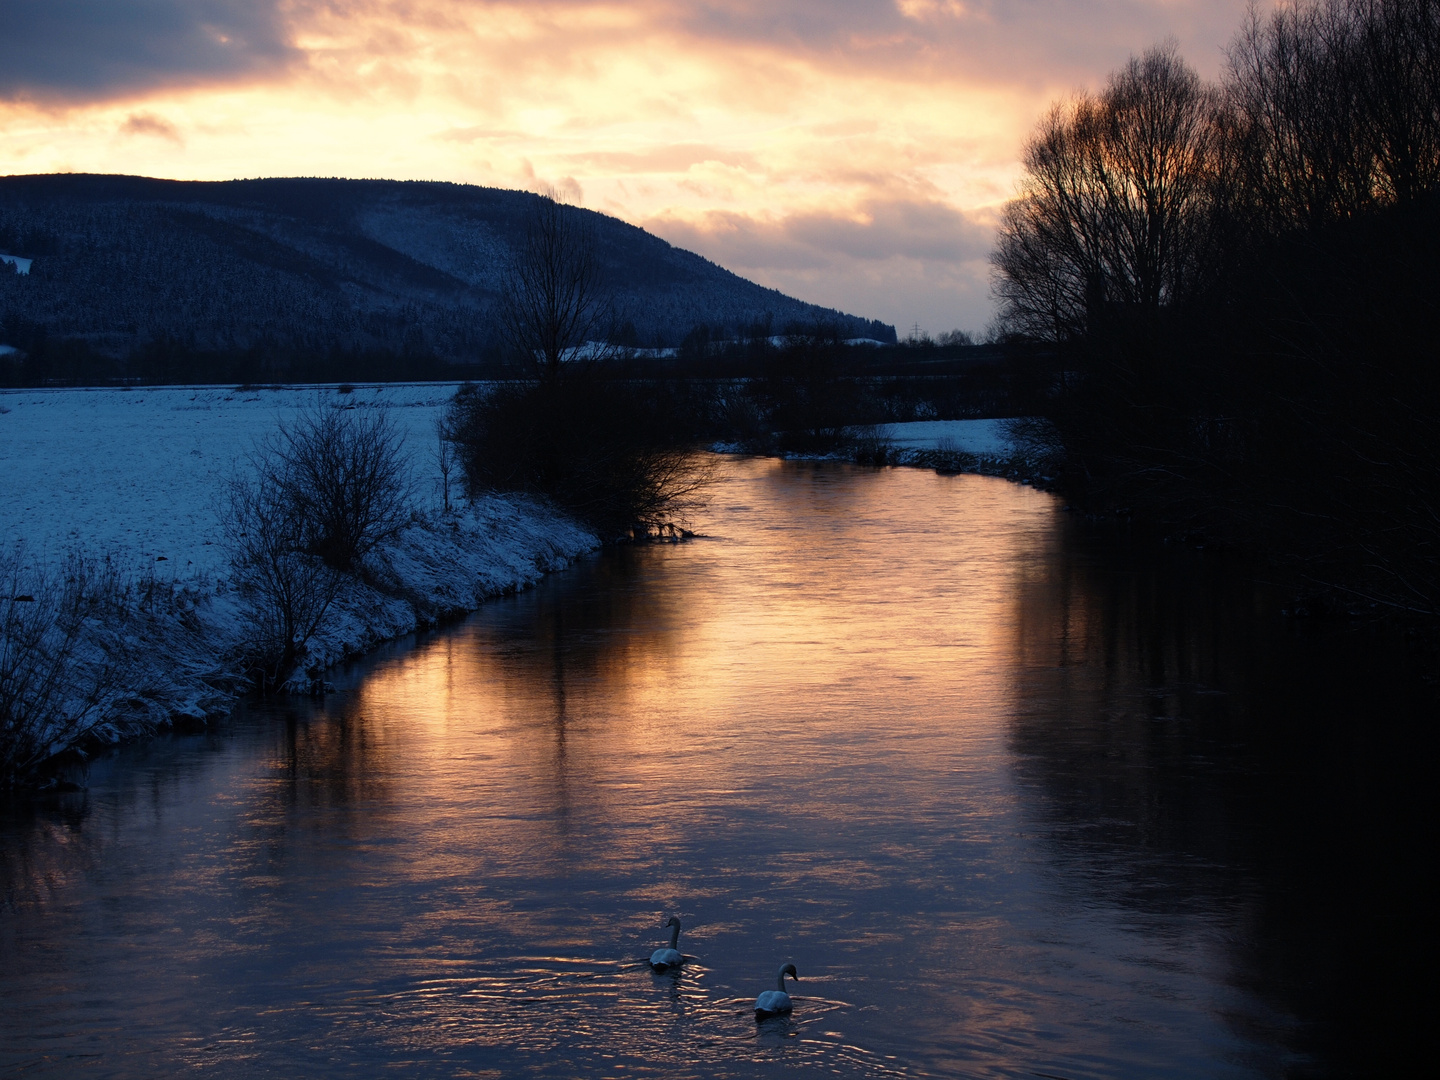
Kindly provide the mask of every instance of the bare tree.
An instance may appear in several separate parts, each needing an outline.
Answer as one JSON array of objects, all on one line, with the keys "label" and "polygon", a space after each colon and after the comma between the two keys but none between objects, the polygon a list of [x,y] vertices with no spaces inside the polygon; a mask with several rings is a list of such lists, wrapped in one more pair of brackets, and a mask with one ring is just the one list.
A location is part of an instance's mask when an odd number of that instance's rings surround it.
[{"label": "bare tree", "polygon": [[435,462],[439,477],[444,512],[448,514],[451,509],[451,489],[458,466],[457,455],[454,437],[448,417],[444,414],[436,419],[434,427],[437,440],[435,452]]},{"label": "bare tree", "polygon": [[1206,269],[1210,203],[1217,145],[1214,121],[1218,98],[1180,58],[1173,44],[1152,49],[1113,75],[1099,97],[1084,92],[1052,109],[1026,148],[1021,195],[1006,207],[995,252],[996,286],[1007,328],[1054,341],[1082,335],[1105,303],[1119,304],[1144,316],[1194,294]]},{"label": "bare tree", "polygon": [[608,340],[613,320],[612,307],[602,288],[594,231],[581,210],[562,204],[553,190],[537,197],[520,246],[511,255],[498,308],[500,327],[511,351],[537,365],[543,378],[557,378],[562,364],[590,341]]},{"label": "bare tree", "polygon": [[1402,203],[1420,199],[1440,186],[1440,5],[1433,0],[1364,0],[1356,36],[1362,76],[1362,93],[1371,132],[1372,146],[1386,184],[1387,196]]},{"label": "bare tree", "polygon": [[968,347],[977,344],[974,334],[966,330],[957,328],[941,333],[936,339],[936,344],[944,346],[961,346]]},{"label": "bare tree", "polygon": [[1064,449],[1064,482],[1077,501],[1122,506],[1287,557],[1312,580],[1412,611],[1440,612],[1440,484],[1434,332],[1440,214],[1440,0],[1290,0],[1253,12],[1232,45],[1222,91],[1206,89],[1169,49],[1154,50],[1115,74],[1099,95],[1081,95],[1054,108],[1027,147],[1021,196],[1007,207],[993,261],[1005,328],[1056,341],[1083,339],[1084,348],[1056,350],[1068,379],[1051,379],[1035,398]]},{"label": "bare tree", "polygon": [[1415,200],[1433,190],[1440,179],[1440,5],[1433,0],[1316,0],[1283,5],[1264,18],[1254,11],[1229,51],[1228,99],[1240,130],[1245,189],[1262,229],[1270,233],[1315,228],[1387,205]]}]

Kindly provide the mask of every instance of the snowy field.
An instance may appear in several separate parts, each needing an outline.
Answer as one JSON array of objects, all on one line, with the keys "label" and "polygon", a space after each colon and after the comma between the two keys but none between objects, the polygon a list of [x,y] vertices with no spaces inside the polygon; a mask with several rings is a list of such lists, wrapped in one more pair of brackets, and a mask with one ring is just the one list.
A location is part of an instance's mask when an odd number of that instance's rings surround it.
[{"label": "snowy field", "polygon": [[0,391],[0,533],[9,542],[23,538],[32,556],[55,561],[76,547],[96,556],[109,555],[127,567],[168,562],[174,576],[221,572],[226,560],[219,544],[216,495],[252,447],[285,420],[320,401],[365,407],[388,406],[390,417],[404,433],[421,507],[434,508],[438,497],[434,464],[435,423],[459,384],[357,386],[351,394],[340,395],[334,387],[239,391],[228,387]]}]

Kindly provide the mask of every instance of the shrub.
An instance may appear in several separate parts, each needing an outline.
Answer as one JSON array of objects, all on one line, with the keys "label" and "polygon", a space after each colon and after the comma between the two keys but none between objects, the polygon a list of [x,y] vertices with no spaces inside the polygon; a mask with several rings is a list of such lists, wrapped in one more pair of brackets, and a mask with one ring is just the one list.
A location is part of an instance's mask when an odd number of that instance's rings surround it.
[{"label": "shrub", "polygon": [[895,450],[891,428],[884,425],[861,425],[850,429],[851,457],[855,463],[865,465],[884,466],[895,462]]},{"label": "shrub", "polygon": [[237,586],[252,608],[249,637],[244,646],[249,675],[262,690],[283,686],[305,655],[308,642],[319,629],[347,571],[353,571],[376,545],[396,535],[410,519],[409,485],[400,436],[384,412],[317,406],[258,446],[250,457],[251,475],[232,478],[222,511]]},{"label": "shrub", "polygon": [[251,608],[243,650],[247,676],[263,691],[283,686],[305,654],[308,642],[319,627],[340,586],[341,574],[307,549],[307,530],[285,488],[268,470],[261,468],[254,477],[236,477],[229,482],[223,517],[237,589]]},{"label": "shrub", "polygon": [[102,720],[120,681],[116,663],[103,652],[83,650],[81,636],[90,602],[91,565],[75,556],[59,578],[42,568],[28,567],[21,548],[0,555],[0,789],[30,783],[45,762],[79,742]]},{"label": "shrub", "polygon": [[396,535],[408,522],[411,512],[409,484],[403,450],[403,439],[384,410],[343,409],[319,405],[303,413],[295,423],[281,426],[277,436],[265,443],[253,457],[256,470],[299,530],[300,549],[318,557],[335,570],[348,571],[379,543]]}]

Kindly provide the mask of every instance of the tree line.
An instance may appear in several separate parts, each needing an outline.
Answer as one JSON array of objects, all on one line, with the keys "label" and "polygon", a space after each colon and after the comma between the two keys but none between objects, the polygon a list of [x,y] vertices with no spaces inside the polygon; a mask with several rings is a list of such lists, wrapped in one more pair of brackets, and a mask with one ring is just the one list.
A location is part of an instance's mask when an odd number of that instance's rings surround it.
[{"label": "tree line", "polygon": [[1223,77],[1209,85],[1187,65],[1173,44],[1159,45],[1112,74],[1103,88],[1054,104],[1026,144],[1021,191],[1005,210],[992,260],[1002,329],[1011,339],[1051,343],[1058,361],[1032,408],[1048,419],[1067,494],[1091,508],[1134,511],[1176,528],[1285,556],[1315,585],[1378,604],[1434,614],[1440,611],[1440,400],[1434,325],[1440,280],[1440,3],[1435,0],[1310,0],[1250,14],[1229,47]]}]

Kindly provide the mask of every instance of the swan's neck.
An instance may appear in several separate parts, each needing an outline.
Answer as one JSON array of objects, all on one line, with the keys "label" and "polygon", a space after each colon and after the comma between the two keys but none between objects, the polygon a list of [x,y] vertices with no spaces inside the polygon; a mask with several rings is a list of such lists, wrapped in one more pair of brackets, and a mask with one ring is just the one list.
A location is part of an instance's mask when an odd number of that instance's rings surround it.
[{"label": "swan's neck", "polygon": [[670,944],[669,948],[678,950],[678,939],[681,927],[677,925],[671,925]]},{"label": "swan's neck", "polygon": [[777,977],[777,989],[782,993],[786,992],[785,979],[785,974],[782,970]]}]

